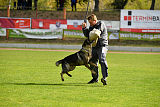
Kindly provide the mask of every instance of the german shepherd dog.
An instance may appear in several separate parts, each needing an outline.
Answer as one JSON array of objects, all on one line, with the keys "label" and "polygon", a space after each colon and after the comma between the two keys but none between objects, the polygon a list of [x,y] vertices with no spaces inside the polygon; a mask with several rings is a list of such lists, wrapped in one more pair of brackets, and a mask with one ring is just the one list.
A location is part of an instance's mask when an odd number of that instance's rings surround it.
[{"label": "german shepherd dog", "polygon": [[62,64],[62,72],[60,73],[62,81],[64,81],[64,80],[63,74],[67,74],[70,78],[71,77],[73,76],[67,72],[72,71],[75,69],[76,66],[86,65],[84,66],[86,67],[92,72],[90,73],[96,74],[96,72],[92,70],[88,64],[92,65],[96,67],[97,65],[91,62],[90,60],[92,56],[92,43],[87,39],[86,39],[83,44],[81,49],[79,49],[81,50],[77,52],[68,56],[63,59],[56,62],[56,66],[60,66],[58,65]]}]

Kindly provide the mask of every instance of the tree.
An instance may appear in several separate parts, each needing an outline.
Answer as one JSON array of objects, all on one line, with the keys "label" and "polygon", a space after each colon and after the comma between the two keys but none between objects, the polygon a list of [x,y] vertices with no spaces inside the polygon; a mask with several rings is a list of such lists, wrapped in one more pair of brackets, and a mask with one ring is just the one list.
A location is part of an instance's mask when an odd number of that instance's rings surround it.
[{"label": "tree", "polygon": [[124,9],[125,6],[128,2],[128,0],[116,0],[110,5],[114,6],[114,9]]},{"label": "tree", "polygon": [[99,11],[99,0],[95,0],[95,4],[94,11]]},{"label": "tree", "polygon": [[34,0],[34,5],[35,11],[37,8],[37,4],[38,0]]},{"label": "tree", "polygon": [[151,5],[150,10],[154,10],[155,4],[155,0],[152,0],[152,4]]},{"label": "tree", "polygon": [[4,7],[8,5],[9,1],[10,0],[0,0],[0,6]]}]

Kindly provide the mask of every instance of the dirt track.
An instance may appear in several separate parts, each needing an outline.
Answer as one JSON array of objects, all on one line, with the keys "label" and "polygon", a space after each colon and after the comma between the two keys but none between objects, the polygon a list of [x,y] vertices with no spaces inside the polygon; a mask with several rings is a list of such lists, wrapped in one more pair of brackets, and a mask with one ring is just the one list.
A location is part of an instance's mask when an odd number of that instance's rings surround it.
[{"label": "dirt track", "polygon": [[[65,50],[51,49],[30,49],[16,48],[0,48],[0,50],[23,50],[36,51],[62,51],[71,52],[75,52],[79,50],[67,50],[69,49]],[[160,54],[160,52],[125,52],[111,51],[107,52],[110,53],[115,53],[128,54]]]}]

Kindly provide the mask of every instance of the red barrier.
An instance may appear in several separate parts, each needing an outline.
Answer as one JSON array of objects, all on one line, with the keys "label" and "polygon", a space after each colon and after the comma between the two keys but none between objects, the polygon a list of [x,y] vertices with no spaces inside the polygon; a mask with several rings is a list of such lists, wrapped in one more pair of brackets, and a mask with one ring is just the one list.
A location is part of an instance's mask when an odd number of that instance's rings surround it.
[{"label": "red barrier", "polygon": [[20,28],[22,29],[27,28],[31,28],[31,19],[29,18],[0,18],[0,27],[5,28]]}]

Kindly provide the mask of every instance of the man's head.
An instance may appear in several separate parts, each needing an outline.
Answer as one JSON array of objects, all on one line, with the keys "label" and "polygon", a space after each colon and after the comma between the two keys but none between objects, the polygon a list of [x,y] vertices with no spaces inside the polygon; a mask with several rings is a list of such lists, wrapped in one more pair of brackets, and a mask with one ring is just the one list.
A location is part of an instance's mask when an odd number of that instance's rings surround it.
[{"label": "man's head", "polygon": [[94,26],[97,22],[97,18],[95,14],[91,14],[91,15],[87,17],[88,21],[90,24],[90,26]]}]

